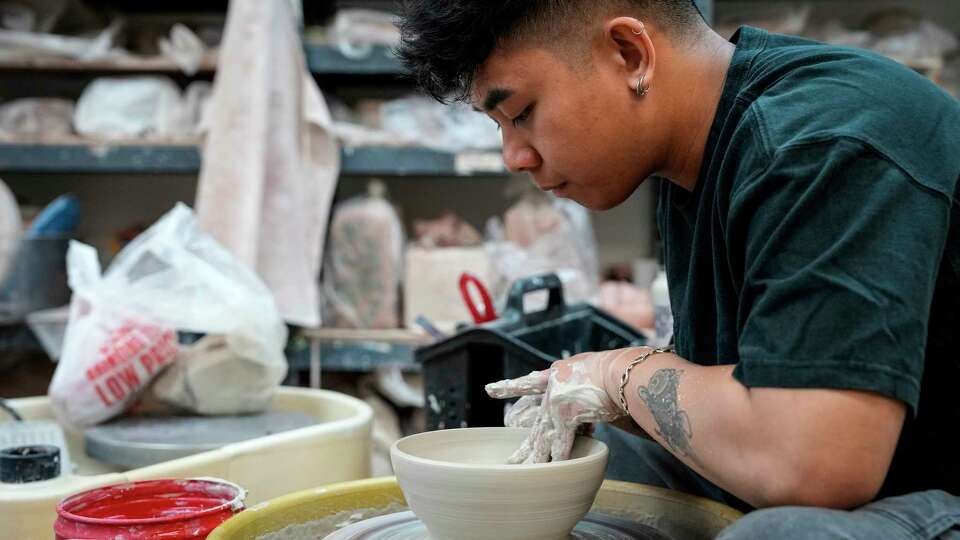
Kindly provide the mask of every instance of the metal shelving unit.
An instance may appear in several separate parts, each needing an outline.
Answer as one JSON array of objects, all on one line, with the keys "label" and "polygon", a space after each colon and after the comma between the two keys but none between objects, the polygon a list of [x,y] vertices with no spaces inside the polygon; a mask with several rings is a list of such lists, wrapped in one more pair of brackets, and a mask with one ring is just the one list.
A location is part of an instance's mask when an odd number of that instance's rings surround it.
[{"label": "metal shelving unit", "polygon": [[388,76],[402,76],[405,72],[400,62],[389,49],[381,46],[373,47],[369,54],[358,58],[351,58],[346,56],[336,47],[325,45],[308,45],[304,47],[307,65],[312,72],[317,75],[365,75]]},{"label": "metal shelving unit", "polygon": [[429,338],[404,330],[367,330],[327,329],[305,330],[300,333],[309,345],[296,351],[288,351],[288,359],[291,371],[308,372],[310,387],[320,387],[321,371],[334,372],[367,372],[375,370],[379,366],[398,366],[403,372],[420,372],[420,365],[414,361],[414,349],[430,343]]},{"label": "metal shelving unit", "polygon": [[[74,173],[91,174],[114,173],[180,174],[197,173],[202,162],[196,145],[185,143],[161,143],[145,141],[89,141],[73,136],[69,141],[16,141],[0,142],[0,172],[33,173]],[[341,171],[346,175],[417,176],[495,176],[507,174],[498,152],[477,152],[453,153],[413,147],[354,147],[343,149]],[[308,67],[317,76],[343,75],[399,78],[405,72],[396,57],[386,47],[376,47],[363,58],[350,58],[335,47],[323,45],[305,45]],[[72,60],[53,60],[0,63],[0,71],[98,73],[172,72],[179,70],[173,63],[160,59],[149,59],[138,63],[134,61],[86,63]],[[215,68],[215,58],[204,61],[202,72],[211,73]]]},{"label": "metal shelving unit", "polygon": [[[119,74],[180,72],[180,68],[170,60],[160,57],[148,58],[126,58],[118,60],[100,61],[85,61],[63,58],[42,58],[22,60],[12,60],[8,59],[0,60],[0,71],[85,73],[89,72]],[[212,73],[216,66],[216,60],[211,54],[202,60],[197,73]]]},{"label": "metal shelving unit", "polygon": [[[870,30],[869,26],[877,24],[888,27],[887,33],[900,21],[908,21],[913,15],[926,19],[947,31],[960,36],[960,11],[956,11],[956,0],[712,0],[714,14],[720,15],[717,19],[721,21],[726,17],[736,21],[750,21],[750,17],[756,15],[756,23],[769,22],[779,23],[776,15],[779,8],[792,15],[788,18],[796,18],[804,23],[808,31],[836,22],[851,30]],[[956,59],[935,53],[925,56],[907,54],[901,57],[889,51],[884,54],[940,84],[949,63]],[[911,47],[910,40],[917,38],[905,36],[902,40],[904,49],[916,51],[917,47]],[[883,22],[885,17],[892,17],[890,21]],[[791,21],[790,26],[798,21]],[[727,26],[729,32],[733,27]]]},{"label": "metal shelving unit", "polygon": [[[180,67],[170,60],[162,57],[132,57],[113,60],[85,61],[63,58],[42,58],[22,60],[0,60],[0,71],[53,72],[81,73],[87,72],[123,74],[138,73],[180,73]],[[402,76],[405,72],[399,60],[385,47],[373,47],[369,54],[354,58],[346,56],[336,47],[329,45],[316,45],[306,44],[304,48],[306,63],[311,72],[318,75]],[[201,62],[197,73],[214,73],[216,68],[216,55],[208,54]]]},{"label": "metal shelving unit", "polygon": [[[68,143],[48,143],[0,142],[0,173],[67,173],[90,174],[125,173],[148,174],[195,174],[200,170],[201,158],[198,146],[188,144],[116,143],[75,141]],[[355,147],[342,150],[341,173],[346,175],[447,176],[506,175],[499,152],[466,152],[457,154],[421,148],[393,147]]]},{"label": "metal shelving unit", "polygon": [[199,152],[195,146],[96,143],[92,144],[32,143],[9,142],[0,144],[0,172],[35,173],[129,173],[134,172],[154,174],[159,173],[195,173],[199,170],[200,162]]},{"label": "metal shelving unit", "polygon": [[[132,183],[156,175],[196,175],[200,169],[202,158],[198,144],[188,141],[112,140],[90,140],[76,135],[56,138],[16,139],[0,140],[0,174],[107,175],[130,174]],[[413,351],[424,340],[404,332],[350,332],[322,330],[304,333],[307,348],[290,352],[290,368],[310,371],[311,382],[319,383],[320,364],[327,371],[370,371],[383,364],[398,364],[406,371],[417,371],[418,367],[413,360]],[[503,176],[507,174],[499,152],[477,151],[454,153],[423,148],[374,146],[342,148],[341,174],[345,176],[440,177],[462,178]],[[388,48],[377,46],[359,56],[348,55],[333,45],[304,43],[306,65],[322,86],[330,84],[336,89],[344,80],[355,88],[389,86],[399,89],[412,87],[401,64]],[[123,76],[141,73],[165,74],[183,82],[185,77],[173,62],[162,57],[132,58],[93,62],[66,59],[31,59],[19,61],[0,61],[0,74],[8,80],[28,79],[55,80],[69,92],[72,79],[80,81],[102,75]],[[210,80],[215,75],[217,60],[214,53],[204,58],[196,77]],[[161,9],[161,2],[148,7],[131,1],[126,7],[138,11]]]}]

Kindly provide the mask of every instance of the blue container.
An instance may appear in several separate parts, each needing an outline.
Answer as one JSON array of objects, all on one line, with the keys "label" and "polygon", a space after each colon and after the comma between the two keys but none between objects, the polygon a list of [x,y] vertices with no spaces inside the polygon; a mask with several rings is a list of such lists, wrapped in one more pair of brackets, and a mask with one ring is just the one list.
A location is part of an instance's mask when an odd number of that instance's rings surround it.
[{"label": "blue container", "polygon": [[70,299],[70,292],[67,281],[66,266],[66,253],[70,238],[27,238],[22,241],[12,264],[0,286],[0,322],[22,322],[27,314],[33,311],[66,305]]},{"label": "blue container", "polygon": [[42,353],[43,349],[25,322],[26,315],[34,311],[62,306],[70,302],[71,293],[67,283],[66,266],[66,254],[69,238],[25,238],[21,243],[14,261],[0,284],[0,370],[11,366],[24,358],[20,353]]}]

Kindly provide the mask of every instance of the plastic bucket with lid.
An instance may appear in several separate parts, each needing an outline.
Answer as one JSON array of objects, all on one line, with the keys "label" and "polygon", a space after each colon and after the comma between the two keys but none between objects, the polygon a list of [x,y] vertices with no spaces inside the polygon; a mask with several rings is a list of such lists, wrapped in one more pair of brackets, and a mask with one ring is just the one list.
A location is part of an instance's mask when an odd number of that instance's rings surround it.
[{"label": "plastic bucket with lid", "polygon": [[161,538],[165,540],[202,539],[223,522],[242,510],[246,492],[238,486],[227,481],[211,478],[163,479],[117,484],[86,491],[64,499],[57,506],[58,517],[54,525],[56,540],[74,539],[93,540],[123,538],[127,540],[141,540]]}]

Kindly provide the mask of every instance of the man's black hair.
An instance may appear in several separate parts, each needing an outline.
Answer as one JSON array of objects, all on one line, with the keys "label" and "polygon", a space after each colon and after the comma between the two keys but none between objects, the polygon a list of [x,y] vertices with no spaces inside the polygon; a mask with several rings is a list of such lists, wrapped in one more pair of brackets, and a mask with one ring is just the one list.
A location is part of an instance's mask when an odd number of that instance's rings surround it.
[{"label": "man's black hair", "polygon": [[629,9],[625,14],[642,14],[656,19],[666,31],[678,36],[703,19],[692,0],[404,0],[401,4],[401,44],[398,53],[405,66],[422,89],[440,101],[467,100],[475,73],[495,48],[506,41],[536,34],[538,29],[551,29],[557,39],[563,40],[567,31],[601,7]]}]

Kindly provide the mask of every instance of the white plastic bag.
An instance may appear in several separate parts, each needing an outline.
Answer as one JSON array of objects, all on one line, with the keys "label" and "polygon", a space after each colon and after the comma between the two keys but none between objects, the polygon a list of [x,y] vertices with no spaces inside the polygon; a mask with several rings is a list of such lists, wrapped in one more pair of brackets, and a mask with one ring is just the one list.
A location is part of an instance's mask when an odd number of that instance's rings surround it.
[{"label": "white plastic bag", "polygon": [[423,96],[410,96],[385,102],[380,108],[381,123],[383,130],[404,139],[426,147],[449,152],[460,152],[466,150],[495,149],[502,147],[501,137],[495,123],[490,121],[486,116],[461,103],[445,105]]},{"label": "white plastic bag", "polygon": [[153,136],[172,137],[184,134],[180,119],[182,106],[180,89],[169,77],[151,76],[136,77],[106,77],[96,79],[85,88],[76,105],[74,124],[77,134],[113,138]]},{"label": "white plastic bag", "polygon": [[38,32],[6,30],[0,28],[0,59],[9,60],[36,60],[46,58],[69,58],[88,62],[95,61],[124,60],[130,58],[131,54],[114,45],[122,28],[121,20],[116,20],[92,37],[84,37]]},{"label": "white plastic bag", "polygon": [[385,11],[357,8],[338,9],[330,33],[332,40],[343,54],[349,58],[360,59],[368,57],[373,53],[373,47],[377,45],[394,48],[400,44],[400,32],[394,21],[395,15]]},{"label": "white plastic bag", "polygon": [[162,37],[158,42],[159,51],[166,57],[170,59],[188,76],[196,75],[207,49],[202,40],[191,30],[181,23],[177,23],[172,26],[169,37]]},{"label": "white plastic bag", "polygon": [[[190,403],[178,404],[188,409],[229,385],[233,403],[218,400],[219,412],[248,412],[265,409],[287,370],[283,351],[287,332],[268,290],[259,278],[198,227],[190,209],[181,203],[122,250],[102,277],[95,249],[73,241],[67,255],[69,283],[74,292],[62,355],[48,393],[59,420],[71,426],[86,426],[107,420],[129,408],[164,367],[177,360],[176,331],[221,335],[233,356],[248,362],[247,376],[190,388],[196,394]],[[168,382],[168,388],[191,383],[187,377]]]}]

